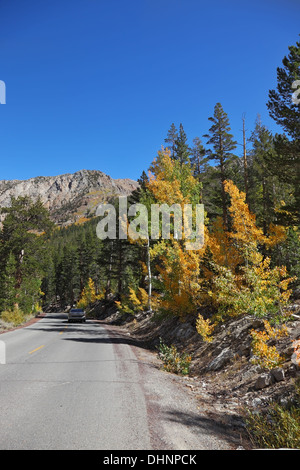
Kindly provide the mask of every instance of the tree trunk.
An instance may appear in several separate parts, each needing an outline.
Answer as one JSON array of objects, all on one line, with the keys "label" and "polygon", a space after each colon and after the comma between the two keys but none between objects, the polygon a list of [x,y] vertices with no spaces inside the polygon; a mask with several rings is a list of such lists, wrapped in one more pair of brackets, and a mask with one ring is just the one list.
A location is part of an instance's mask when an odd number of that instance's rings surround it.
[{"label": "tree trunk", "polygon": [[150,250],[150,240],[148,236],[147,243],[147,262],[148,280],[148,311],[151,312],[152,310],[151,299],[152,301],[152,278],[151,269]]},{"label": "tree trunk", "polygon": [[219,158],[220,162],[221,180],[221,192],[222,202],[223,220],[224,230],[228,230],[228,218],[226,200],[226,194],[225,190],[224,183],[226,179],[224,161],[224,157],[223,142],[222,137],[220,134],[219,141],[219,147],[220,153]]},{"label": "tree trunk", "polygon": [[248,199],[248,164],[247,159],[246,142],[245,123],[245,116],[243,116],[243,155],[244,175],[244,181],[246,197],[246,202],[249,203]]},{"label": "tree trunk", "polygon": [[107,280],[105,294],[105,300],[108,300],[109,295],[111,291],[111,274],[112,268],[113,250],[113,242],[111,242],[111,247],[109,263],[108,275]]}]

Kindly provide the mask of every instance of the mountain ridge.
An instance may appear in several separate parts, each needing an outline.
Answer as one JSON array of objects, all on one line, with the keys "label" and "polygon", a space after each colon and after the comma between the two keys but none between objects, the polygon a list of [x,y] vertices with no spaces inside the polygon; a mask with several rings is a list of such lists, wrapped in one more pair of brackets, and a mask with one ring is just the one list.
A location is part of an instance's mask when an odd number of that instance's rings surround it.
[{"label": "mountain ridge", "polygon": [[93,216],[99,203],[105,202],[109,202],[121,195],[129,195],[138,187],[138,183],[134,180],[128,178],[120,179],[114,179],[108,175],[99,170],[89,170],[83,169],[72,173],[66,173],[54,176],[38,176],[23,180],[0,180],[0,207],[9,207],[11,202],[11,197],[28,196],[34,201],[40,199],[44,206],[49,209],[51,218],[59,225],[68,225]]}]

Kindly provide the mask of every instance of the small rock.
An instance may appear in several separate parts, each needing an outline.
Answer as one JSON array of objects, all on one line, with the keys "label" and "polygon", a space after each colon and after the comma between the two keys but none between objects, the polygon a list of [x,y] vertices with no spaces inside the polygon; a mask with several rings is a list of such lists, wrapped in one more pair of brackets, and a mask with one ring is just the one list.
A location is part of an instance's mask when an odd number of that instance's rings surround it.
[{"label": "small rock", "polygon": [[296,368],[296,370],[299,370],[300,368],[299,359],[296,353],[295,352],[292,354],[291,361],[294,365]]},{"label": "small rock", "polygon": [[285,408],[289,405],[290,401],[291,401],[289,397],[282,397],[284,398],[280,398],[279,402],[281,406],[285,407]]},{"label": "small rock", "polygon": [[273,380],[272,374],[270,373],[263,373],[265,374],[261,374],[256,381],[255,386],[256,389],[259,390],[264,388],[272,384]]},{"label": "small rock", "polygon": [[192,391],[194,389],[194,385],[192,384],[186,384],[186,386],[190,388]]},{"label": "small rock", "polygon": [[283,381],[285,378],[285,374],[283,369],[278,367],[272,370],[271,373],[275,381],[278,382]]},{"label": "small rock", "polygon": [[256,399],[255,397],[252,401],[252,405],[254,408],[258,407],[262,405],[262,401],[261,399],[257,397]]},{"label": "small rock", "polygon": [[286,356],[290,357],[292,356],[294,352],[294,348],[292,344],[292,343],[290,344],[285,348],[284,353]]},{"label": "small rock", "polygon": [[228,348],[225,348],[218,356],[211,361],[211,363],[207,366],[207,370],[212,371],[214,371],[220,369],[228,363],[234,356],[233,352]]}]

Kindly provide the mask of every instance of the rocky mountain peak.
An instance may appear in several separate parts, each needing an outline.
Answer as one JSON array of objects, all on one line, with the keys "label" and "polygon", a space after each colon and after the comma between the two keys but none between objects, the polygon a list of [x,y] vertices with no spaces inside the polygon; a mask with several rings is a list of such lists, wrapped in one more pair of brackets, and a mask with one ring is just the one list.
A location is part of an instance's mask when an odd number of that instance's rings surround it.
[{"label": "rocky mountain peak", "polygon": [[11,197],[28,196],[35,200],[40,199],[49,210],[52,218],[55,222],[63,225],[76,222],[80,219],[93,216],[99,203],[111,201],[116,197],[120,195],[129,195],[139,186],[136,181],[129,179],[114,179],[99,170],[87,170],[83,169],[74,173],[69,173],[56,176],[41,176],[35,177],[25,180],[0,180],[0,207],[9,207],[11,202]]}]

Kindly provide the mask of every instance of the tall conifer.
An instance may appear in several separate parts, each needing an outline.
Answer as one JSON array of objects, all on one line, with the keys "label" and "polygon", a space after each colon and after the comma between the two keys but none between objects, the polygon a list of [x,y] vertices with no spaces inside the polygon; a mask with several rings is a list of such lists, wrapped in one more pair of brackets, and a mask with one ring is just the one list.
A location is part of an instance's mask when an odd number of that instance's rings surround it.
[{"label": "tall conifer", "polygon": [[220,180],[222,205],[223,219],[224,226],[228,228],[228,218],[226,198],[226,193],[224,187],[224,183],[227,177],[227,166],[233,156],[232,151],[236,148],[237,142],[233,140],[233,135],[229,132],[231,131],[227,114],[224,111],[221,104],[217,103],[214,109],[214,115],[208,119],[213,123],[209,130],[209,134],[204,135],[208,138],[207,144],[212,146],[209,152],[209,159],[214,160],[217,165]]}]

